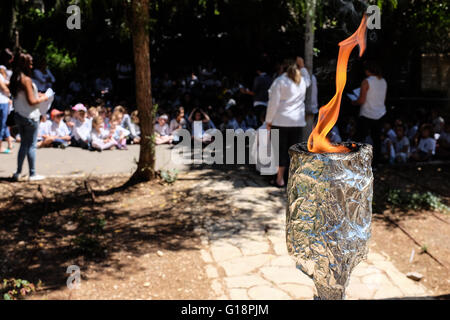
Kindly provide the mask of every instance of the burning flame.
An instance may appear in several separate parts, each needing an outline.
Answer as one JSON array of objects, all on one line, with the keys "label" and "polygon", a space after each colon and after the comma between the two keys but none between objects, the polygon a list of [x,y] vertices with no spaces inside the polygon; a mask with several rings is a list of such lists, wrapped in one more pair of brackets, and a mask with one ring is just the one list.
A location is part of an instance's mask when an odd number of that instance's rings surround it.
[{"label": "burning flame", "polygon": [[327,137],[327,135],[336,123],[339,113],[341,100],[347,77],[347,66],[350,54],[355,46],[359,44],[360,50],[359,56],[361,57],[365,50],[366,46],[366,15],[364,15],[360,25],[353,35],[339,43],[339,52],[336,73],[336,92],[334,96],[327,105],[320,108],[319,113],[318,122],[308,139],[308,151],[316,153],[344,153],[349,152],[348,148],[344,146],[339,146],[331,144]]}]

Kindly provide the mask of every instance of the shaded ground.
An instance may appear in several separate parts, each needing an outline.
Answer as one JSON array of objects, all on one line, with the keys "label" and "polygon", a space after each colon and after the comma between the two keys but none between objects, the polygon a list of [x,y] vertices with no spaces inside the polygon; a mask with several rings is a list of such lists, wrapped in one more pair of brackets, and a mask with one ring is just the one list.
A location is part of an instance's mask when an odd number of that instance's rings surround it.
[{"label": "shaded ground", "polygon": [[[44,287],[33,298],[67,299],[214,299],[219,297],[205,272],[205,262],[200,258],[201,238],[197,232],[198,227],[204,227],[207,220],[215,226],[222,216],[235,216],[237,220],[244,209],[227,207],[220,192],[196,193],[194,185],[207,177],[183,173],[173,185],[163,185],[157,181],[126,188],[121,187],[128,177],[121,175],[81,178],[52,179],[37,183],[14,183],[0,179],[0,278],[21,278],[36,283],[41,279]],[[450,178],[448,166],[420,168],[379,170],[376,174],[373,233],[372,244],[376,250],[389,256],[401,272],[418,271],[426,276],[421,282],[437,295],[449,295],[450,289],[448,269],[441,267],[426,254],[419,254],[421,249],[397,227],[388,221],[387,217],[408,230],[419,243],[427,245],[428,251],[446,265],[450,265],[448,215],[426,210],[392,211],[386,197],[387,189],[398,188],[421,192],[431,189],[449,203]],[[266,177],[258,177],[248,168],[236,166],[212,171],[218,183],[231,180],[234,188],[250,187],[267,188]],[[83,290],[70,293],[66,286],[66,270],[69,265],[78,265],[81,269]],[[267,190],[267,198],[279,198],[281,193]],[[409,260],[413,247],[416,253],[411,265]],[[255,198],[255,205],[262,204]],[[220,230],[215,235],[222,237]]]},{"label": "shaded ground", "polygon": [[[188,203],[179,201],[187,196],[189,181],[178,182],[176,186],[162,185],[156,182],[138,185],[125,190],[119,187],[126,181],[126,177],[113,176],[105,178],[91,179],[86,186],[83,179],[48,180],[38,184],[0,182],[1,195],[0,234],[0,251],[1,267],[0,274],[2,278],[21,278],[36,283],[41,279],[44,288],[43,297],[68,299],[69,295],[66,285],[66,267],[77,264],[81,269],[82,278],[85,284],[82,297],[89,299],[140,298],[183,299],[194,298],[201,299],[214,298],[209,296],[209,284],[203,274],[202,263],[199,264],[198,239],[193,232],[192,214]],[[96,190],[94,195],[90,192],[91,188]],[[198,202],[192,198],[192,204]],[[121,287],[120,293],[115,292]],[[156,253],[162,251],[161,256]]]}]

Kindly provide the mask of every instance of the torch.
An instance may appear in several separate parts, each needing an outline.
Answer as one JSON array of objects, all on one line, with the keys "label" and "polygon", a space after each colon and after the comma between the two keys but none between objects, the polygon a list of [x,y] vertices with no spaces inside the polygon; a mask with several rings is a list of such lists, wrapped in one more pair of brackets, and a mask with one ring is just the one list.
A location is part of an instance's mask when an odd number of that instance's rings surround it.
[{"label": "torch", "polygon": [[372,198],[373,194],[372,149],[370,145],[359,143],[345,143],[338,145],[331,144],[326,137],[337,121],[342,96],[346,81],[348,60],[351,52],[357,44],[360,48],[360,56],[364,53],[366,41],[366,16],[364,16],[358,29],[352,36],[339,43],[339,51],[336,75],[336,93],[329,103],[320,109],[318,121],[307,142],[294,145],[289,150],[291,161],[289,169],[289,178],[287,187],[288,199],[286,226],[286,239],[288,251],[295,259],[297,267],[314,281],[319,299],[344,299],[351,272],[357,264],[367,256],[367,244],[371,234]]}]

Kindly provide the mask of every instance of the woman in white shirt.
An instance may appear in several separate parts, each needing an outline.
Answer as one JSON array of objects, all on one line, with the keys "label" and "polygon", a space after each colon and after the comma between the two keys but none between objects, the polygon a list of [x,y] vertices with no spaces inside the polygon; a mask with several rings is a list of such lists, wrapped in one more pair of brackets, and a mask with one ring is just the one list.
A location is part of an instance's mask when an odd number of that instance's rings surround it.
[{"label": "woman in white shirt", "polygon": [[7,48],[6,48],[0,52],[0,73],[4,78],[7,86],[8,84],[9,86],[10,79],[12,75],[11,65],[13,61],[13,55],[11,51]]},{"label": "woman in white shirt", "polygon": [[14,72],[11,78],[10,85],[10,90],[13,98],[13,102],[15,113],[15,122],[18,127],[21,140],[20,148],[18,154],[18,165],[16,173],[13,176],[13,180],[19,180],[25,158],[27,156],[29,165],[30,181],[41,180],[45,177],[36,174],[35,167],[37,137],[40,115],[39,104],[48,100],[47,95],[39,94],[36,86],[32,81],[30,77],[33,64],[33,60],[30,54],[18,53],[14,59]]},{"label": "woman in white shirt", "polygon": [[367,78],[362,81],[359,99],[352,101],[352,105],[360,105],[360,117],[358,121],[358,127],[356,137],[357,140],[363,142],[370,133],[371,138],[372,138],[374,150],[373,151],[373,164],[377,165],[381,147],[381,139],[380,141],[382,119],[386,112],[385,100],[387,89],[387,81],[382,77],[380,68],[375,62],[367,61],[364,65],[365,73]]},{"label": "woman in white shirt", "polygon": [[10,92],[5,79],[0,72],[0,153],[10,153],[10,148],[3,149],[3,140],[9,138],[9,133],[8,128],[6,123],[9,114],[10,106],[12,102],[9,97],[10,96]]},{"label": "woman in white shirt", "polygon": [[306,125],[305,116],[305,103],[306,89],[310,86],[311,82],[309,74],[307,70],[304,66],[303,59],[298,59],[297,63],[293,62],[289,64],[287,71],[275,80],[269,90],[269,99],[266,117],[267,130],[275,129],[279,130],[279,165],[276,180],[270,183],[280,188],[285,186],[284,175],[286,167],[289,165],[289,156],[288,151],[291,146],[302,141],[302,128]]}]

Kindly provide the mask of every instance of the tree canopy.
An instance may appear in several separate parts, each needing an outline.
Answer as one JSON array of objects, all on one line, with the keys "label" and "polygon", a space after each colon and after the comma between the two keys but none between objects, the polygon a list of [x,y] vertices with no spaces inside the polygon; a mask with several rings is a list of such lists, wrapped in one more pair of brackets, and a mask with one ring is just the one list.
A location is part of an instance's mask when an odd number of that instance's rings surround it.
[{"label": "tree canopy", "polygon": [[[263,51],[275,60],[296,54],[302,54],[304,49],[305,15],[305,0],[150,0],[150,26],[153,72],[183,72],[198,64],[212,61],[221,68],[246,76],[250,79],[253,75],[256,59]],[[48,0],[34,1],[2,0],[0,34],[2,46],[14,46],[14,29],[18,29],[20,45],[37,56],[44,56],[58,76],[77,71],[98,73],[100,69],[109,70],[118,59],[132,60],[132,46],[130,29],[126,18],[128,1],[112,0],[80,0],[76,1]],[[355,0],[332,0],[328,1],[317,1],[317,16],[315,22],[315,66],[327,66],[337,53],[337,43],[349,35],[358,24],[362,13],[368,4],[378,4],[381,9],[381,30],[370,31],[367,55],[381,59],[392,77],[399,78],[405,77],[404,72],[422,52],[448,53],[450,26],[449,3],[430,0],[375,0],[371,1]],[[66,28],[67,8],[71,4],[78,4],[81,9],[81,30],[70,30]]]}]

